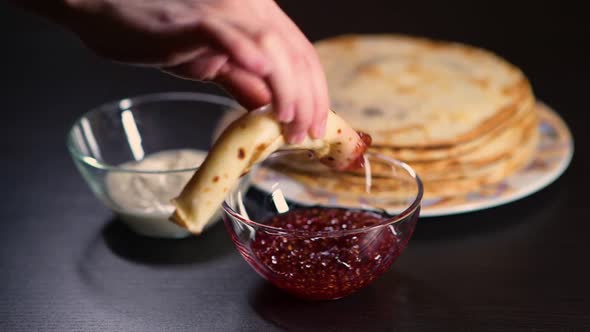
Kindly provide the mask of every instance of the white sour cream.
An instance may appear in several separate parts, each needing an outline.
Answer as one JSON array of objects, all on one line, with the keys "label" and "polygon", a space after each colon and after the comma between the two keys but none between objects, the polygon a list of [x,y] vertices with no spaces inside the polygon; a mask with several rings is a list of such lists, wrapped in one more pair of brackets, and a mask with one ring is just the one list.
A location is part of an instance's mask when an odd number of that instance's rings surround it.
[{"label": "white sour cream", "polygon": [[[184,172],[161,173],[110,172],[106,178],[106,184],[109,196],[111,201],[109,205],[131,229],[140,234],[155,237],[181,238],[187,236],[191,233],[167,220],[174,210],[174,206],[170,203],[171,199],[177,196],[195,172],[189,170]],[[148,155],[140,161],[131,161],[118,166],[128,170],[141,171],[164,171],[188,169],[200,166],[207,155],[206,151],[184,149],[180,150],[168,150]],[[218,221],[220,216],[219,211],[209,221],[206,227],[211,226],[214,221]]]}]

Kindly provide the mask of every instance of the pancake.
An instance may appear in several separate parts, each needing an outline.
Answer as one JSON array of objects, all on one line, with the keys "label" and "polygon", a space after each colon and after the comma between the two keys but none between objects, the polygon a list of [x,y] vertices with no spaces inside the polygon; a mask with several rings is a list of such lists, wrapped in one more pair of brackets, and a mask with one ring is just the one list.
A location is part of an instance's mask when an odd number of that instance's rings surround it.
[{"label": "pancake", "polygon": [[530,107],[534,98],[529,82],[520,70],[501,58],[487,51],[461,44],[394,35],[347,35],[319,41],[315,44],[327,77],[333,109],[357,129],[372,135],[374,146],[431,149],[449,148],[479,138],[502,124],[524,108]]},{"label": "pancake", "polygon": [[[521,132],[517,144],[520,149],[515,149],[503,158],[490,164],[457,174],[450,174],[445,178],[433,179],[428,177],[424,178],[425,197],[429,198],[436,197],[450,197],[465,194],[479,189],[483,186],[501,181],[526,166],[531,160],[537,148],[539,136],[537,126],[529,126],[526,130]],[[314,172],[297,170],[278,163],[270,166],[275,170],[304,184],[311,190],[320,191],[326,191],[344,196],[353,196],[366,195],[366,185],[364,174],[353,173],[321,172]],[[377,164],[371,165],[373,175],[371,196],[386,198],[406,197],[403,190],[404,184],[390,174],[386,177],[385,166]],[[374,169],[381,168],[381,175],[375,175]]]},{"label": "pancake", "polygon": [[[494,139],[487,144],[482,146],[467,154],[453,158],[445,159],[429,162],[409,162],[405,160],[420,175],[423,180],[434,180],[468,176],[472,172],[491,165],[509,157],[514,150],[514,147],[519,145],[523,140],[524,133],[536,129],[538,125],[538,118],[537,111],[529,114],[519,123],[497,135]],[[326,172],[327,168],[305,154],[294,154],[296,155],[286,156],[275,161],[275,162],[285,169],[289,169],[295,171],[316,173]],[[388,169],[380,166],[384,165],[372,165],[372,174],[375,176],[381,176],[388,173]],[[371,152],[376,152],[384,156],[396,158],[396,155],[389,155],[381,150],[373,151]]]},{"label": "pancake", "polygon": [[[405,160],[424,180],[446,178],[454,177],[458,175],[467,176],[472,172],[493,164],[508,157],[515,152],[522,152],[526,147],[521,145],[524,140],[523,136],[528,134],[532,135],[531,132],[537,130],[538,124],[538,117],[536,113],[531,113],[517,125],[507,129],[500,133],[486,144],[478,147],[468,153],[450,158],[433,161],[423,162],[425,161],[413,162]],[[381,152],[381,154],[387,156],[398,159],[397,156]],[[376,169],[374,172],[379,175],[380,170]]]},{"label": "pancake", "polygon": [[466,142],[456,145],[439,148],[400,148],[393,146],[372,146],[371,151],[385,155],[390,157],[408,162],[432,162],[454,158],[473,152],[481,147],[493,144],[497,137],[506,131],[519,126],[524,122],[535,116],[536,105],[534,103],[527,105],[520,110],[515,114],[504,122],[492,130],[480,136]]}]

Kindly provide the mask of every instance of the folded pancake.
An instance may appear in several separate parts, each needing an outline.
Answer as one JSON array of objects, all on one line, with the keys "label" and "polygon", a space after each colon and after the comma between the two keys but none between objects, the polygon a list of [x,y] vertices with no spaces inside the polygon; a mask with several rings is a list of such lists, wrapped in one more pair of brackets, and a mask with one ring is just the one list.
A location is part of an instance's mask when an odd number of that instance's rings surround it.
[{"label": "folded pancake", "polygon": [[176,209],[170,219],[174,222],[194,233],[200,233],[208,220],[216,211],[229,191],[233,189],[238,182],[241,175],[248,171],[253,165],[262,161],[272,153],[280,149],[291,150],[310,150],[325,165],[333,169],[342,170],[355,167],[362,159],[362,155],[370,142],[366,135],[361,135],[353,129],[340,117],[333,112],[328,112],[325,138],[321,139],[312,139],[308,136],[301,144],[293,145],[286,144],[282,132],[282,126],[275,118],[274,114],[268,106],[241,116],[226,127],[214,144],[207,157],[179,195],[172,202]]}]

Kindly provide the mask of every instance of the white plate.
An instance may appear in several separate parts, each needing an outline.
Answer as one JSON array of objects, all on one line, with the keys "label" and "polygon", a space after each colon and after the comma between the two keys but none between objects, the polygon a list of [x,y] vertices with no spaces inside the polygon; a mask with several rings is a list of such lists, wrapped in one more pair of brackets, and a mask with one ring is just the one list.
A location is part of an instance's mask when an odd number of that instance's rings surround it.
[{"label": "white plate", "polygon": [[[573,155],[574,147],[572,136],[568,127],[556,112],[540,102],[538,106],[540,119],[538,130],[540,134],[540,142],[533,160],[528,166],[499,183],[483,187],[479,190],[468,194],[450,198],[446,197],[424,199],[422,203],[421,217],[435,217],[481,210],[509,203],[530,195],[544,188],[560,177],[569,165]],[[314,201],[314,195],[307,194],[306,187],[287,177],[281,175],[281,185],[290,187],[285,198],[304,205],[321,205],[322,202]],[[273,187],[277,180],[277,173],[263,167],[253,173],[253,185],[262,191],[271,192]],[[333,199],[331,203],[335,205],[341,205]]]}]

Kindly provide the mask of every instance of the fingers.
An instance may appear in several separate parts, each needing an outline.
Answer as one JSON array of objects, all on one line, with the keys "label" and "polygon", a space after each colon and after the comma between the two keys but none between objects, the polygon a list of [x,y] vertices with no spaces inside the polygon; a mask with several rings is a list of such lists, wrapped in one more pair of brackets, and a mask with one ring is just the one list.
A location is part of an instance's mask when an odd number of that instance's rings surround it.
[{"label": "fingers", "polygon": [[329,102],[327,85],[324,73],[322,67],[315,49],[305,36],[289,18],[287,15],[282,12],[279,15],[283,21],[281,25],[280,32],[284,39],[289,42],[291,51],[294,54],[292,63],[303,63],[303,66],[296,71],[302,75],[300,81],[297,105],[307,105],[303,107],[298,107],[297,112],[296,119],[292,125],[294,131],[308,131],[313,138],[322,138],[325,133],[326,121],[329,108]]},{"label": "fingers", "polygon": [[260,43],[261,47],[272,63],[272,70],[266,79],[268,85],[273,95],[273,106],[277,115],[277,119],[281,122],[286,123],[290,123],[295,118],[295,100],[297,97],[297,83],[294,79],[293,67],[289,61],[289,57],[286,46],[279,36],[273,33],[268,33],[261,36]]},{"label": "fingers", "polygon": [[255,74],[262,76],[266,75],[271,71],[270,63],[265,54],[255,42],[252,37],[241,31],[236,27],[219,19],[205,19],[200,23],[200,28],[204,30],[205,34],[209,36],[214,44],[227,52],[236,63]]},{"label": "fingers", "polygon": [[220,84],[243,106],[247,109],[251,110],[262,106],[271,103],[271,93],[265,81],[261,78],[245,70],[227,63],[220,71],[219,76],[213,80]]},{"label": "fingers", "polygon": [[248,16],[240,16],[239,21],[226,17],[213,19],[206,17],[199,24],[200,31],[210,43],[210,47],[226,55],[225,59],[218,56],[208,58],[200,55],[201,59],[192,60],[169,71],[176,75],[196,79],[209,79],[221,84],[241,103],[248,108],[253,108],[272,101],[278,120],[285,124],[285,138],[290,143],[300,143],[308,134],[314,138],[320,138],[324,136],[329,103],[325,77],[315,50],[309,41],[291,20],[281,10],[271,10],[269,15],[265,15],[271,21],[261,22]]},{"label": "fingers", "polygon": [[302,56],[296,57],[291,61],[292,66],[295,70],[295,76],[294,78],[297,90],[297,97],[295,103],[295,113],[293,121],[286,127],[286,137],[288,142],[293,143],[301,143],[307,135],[314,116],[313,113],[314,110],[313,93],[312,89],[309,84],[309,68],[305,58]]},{"label": "fingers", "polygon": [[[327,89],[322,70],[318,60],[314,63],[314,54],[308,50],[302,53],[300,62],[304,65],[297,71],[300,73],[299,86],[300,90],[297,102],[299,106],[292,127],[295,132],[302,132],[309,133],[312,138],[318,139],[323,137],[325,133],[325,125],[329,106],[327,100]],[[306,47],[304,43],[302,47]]]},{"label": "fingers", "polygon": [[205,48],[196,53],[196,57],[182,64],[171,67],[162,68],[163,71],[175,76],[187,79],[198,80],[206,80],[213,81],[221,85],[243,106],[248,109],[253,109],[262,106],[271,102],[271,94],[264,80],[258,76],[237,66],[230,63],[228,56],[220,52]]},{"label": "fingers", "polygon": [[[303,34],[284,12],[274,3],[264,16],[254,20],[249,16],[243,15],[236,17],[228,17],[228,22],[242,32],[253,37],[271,63],[271,74],[267,80],[269,87],[273,94],[273,98],[278,120],[286,124],[284,132],[287,140],[293,142],[302,140],[307,133],[316,138],[322,138],[329,105],[325,78],[314,48]],[[260,39],[256,40],[261,30],[267,31]],[[262,24],[265,29],[260,29]]]},{"label": "fingers", "polygon": [[216,77],[221,69],[228,61],[228,56],[208,48],[202,48],[195,52],[193,58],[186,60],[180,64],[161,68],[163,71],[178,77],[194,80],[211,80]]},{"label": "fingers", "polygon": [[313,99],[314,105],[313,118],[311,126],[311,135],[315,138],[323,138],[325,134],[326,130],[327,115],[328,115],[330,104],[328,94],[328,90],[324,72],[316,53],[312,47],[312,52],[309,59],[311,75],[310,75],[312,90],[314,94]]}]

